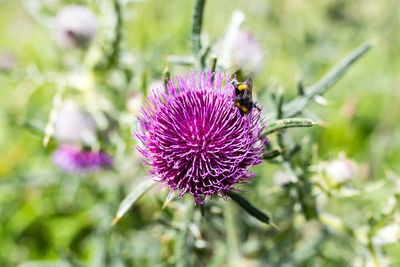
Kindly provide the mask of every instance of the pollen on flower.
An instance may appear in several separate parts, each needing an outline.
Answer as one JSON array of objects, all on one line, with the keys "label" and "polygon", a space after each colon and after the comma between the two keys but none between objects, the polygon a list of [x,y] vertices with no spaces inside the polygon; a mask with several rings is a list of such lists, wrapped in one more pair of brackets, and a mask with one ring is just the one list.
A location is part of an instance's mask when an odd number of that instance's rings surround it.
[{"label": "pollen on flower", "polygon": [[171,191],[179,190],[179,199],[186,193],[192,194],[198,204],[203,204],[206,197],[218,196],[226,199],[226,193],[237,184],[248,182],[255,174],[248,170],[253,165],[261,163],[263,150],[267,138],[260,138],[260,134],[264,127],[260,121],[260,111],[254,108],[247,114],[242,116],[233,102],[234,92],[232,86],[223,74],[218,73],[214,76],[213,72],[197,73],[192,72],[169,81],[167,88],[154,89],[143,106],[138,117],[140,128],[134,134],[141,142],[138,149],[142,156],[143,162],[151,167],[150,173],[164,186],[168,186]]}]

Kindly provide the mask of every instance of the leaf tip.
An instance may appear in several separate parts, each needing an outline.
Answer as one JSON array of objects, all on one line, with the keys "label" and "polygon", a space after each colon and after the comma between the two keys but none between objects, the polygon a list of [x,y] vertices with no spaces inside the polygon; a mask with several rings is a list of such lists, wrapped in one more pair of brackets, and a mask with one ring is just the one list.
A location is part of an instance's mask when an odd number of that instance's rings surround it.
[{"label": "leaf tip", "polygon": [[313,127],[315,125],[323,127],[327,127],[327,124],[326,123],[322,121],[316,122],[313,121],[312,123]]},{"label": "leaf tip", "polygon": [[375,37],[371,39],[370,42],[371,46],[375,46],[380,42],[380,38],[379,37]]},{"label": "leaf tip", "polygon": [[119,221],[121,217],[117,215],[113,220],[111,223],[112,227],[113,226]]},{"label": "leaf tip", "polygon": [[279,231],[279,227],[272,222],[267,223],[272,227]]},{"label": "leaf tip", "polygon": [[315,97],[314,95],[314,101],[319,104],[323,106],[327,106],[330,105],[330,102],[326,99],[320,95],[316,95]]}]

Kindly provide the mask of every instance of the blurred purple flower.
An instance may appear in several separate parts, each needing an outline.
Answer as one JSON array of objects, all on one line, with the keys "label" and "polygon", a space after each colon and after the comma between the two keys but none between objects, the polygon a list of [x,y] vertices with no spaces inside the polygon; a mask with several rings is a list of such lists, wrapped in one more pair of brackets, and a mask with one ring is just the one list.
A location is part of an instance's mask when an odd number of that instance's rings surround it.
[{"label": "blurred purple flower", "polygon": [[102,168],[111,168],[112,164],[112,159],[106,154],[102,152],[89,151],[85,150],[80,147],[71,145],[63,145],[52,155],[53,163],[59,167],[66,172],[71,173],[84,173],[96,171]]},{"label": "blurred purple flower", "polygon": [[231,84],[225,81],[223,86],[224,75],[217,73],[212,81],[213,73],[209,72],[197,74],[188,72],[185,77],[177,76],[175,81],[169,81],[167,91],[163,88],[154,89],[146,101],[138,117],[139,123],[139,130],[133,134],[143,143],[138,148],[144,162],[153,168],[149,172],[160,182],[172,191],[179,190],[179,199],[186,193],[192,194],[197,203],[203,204],[206,197],[214,195],[218,197],[226,198],[226,193],[236,184],[248,182],[255,174],[248,171],[251,166],[262,162],[263,147],[267,139],[260,139],[259,136],[264,126],[260,124],[260,112],[254,107],[249,114],[241,116],[238,108],[233,105],[234,90]]},{"label": "blurred purple flower", "polygon": [[68,48],[73,47],[78,47],[83,48],[87,47],[94,38],[97,31],[97,21],[96,17],[92,11],[88,8],[84,6],[80,5],[69,5],[61,10],[57,15],[55,28],[55,32],[54,32],[57,43],[62,47]]}]

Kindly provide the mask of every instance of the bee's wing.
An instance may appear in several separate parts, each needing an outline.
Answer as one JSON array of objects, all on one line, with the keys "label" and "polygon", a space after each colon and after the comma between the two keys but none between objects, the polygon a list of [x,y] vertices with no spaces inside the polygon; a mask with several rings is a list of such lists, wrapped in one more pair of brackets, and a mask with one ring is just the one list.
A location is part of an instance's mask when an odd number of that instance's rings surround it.
[{"label": "bee's wing", "polygon": [[250,78],[246,81],[248,88],[248,90],[251,96],[252,96],[253,84],[252,79]]}]

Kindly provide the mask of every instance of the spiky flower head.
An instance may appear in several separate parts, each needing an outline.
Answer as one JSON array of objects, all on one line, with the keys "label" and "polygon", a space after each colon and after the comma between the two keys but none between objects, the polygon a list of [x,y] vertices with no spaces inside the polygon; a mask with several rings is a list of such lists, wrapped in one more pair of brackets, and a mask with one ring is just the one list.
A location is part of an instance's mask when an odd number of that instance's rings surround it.
[{"label": "spiky flower head", "polygon": [[171,191],[179,190],[179,198],[188,193],[194,197],[197,203],[203,204],[206,197],[216,196],[226,198],[226,193],[237,184],[248,182],[255,174],[248,170],[253,165],[261,163],[263,149],[266,138],[260,139],[260,133],[264,127],[260,122],[260,112],[255,107],[247,114],[241,116],[238,108],[233,105],[234,89],[231,83],[219,72],[214,77],[212,72],[196,73],[192,72],[182,76],[177,76],[175,81],[169,81],[167,88],[154,89],[148,97],[138,117],[139,123],[139,129],[134,135],[143,143],[137,147],[144,162],[151,167],[150,173],[164,186],[168,186]]},{"label": "spiky flower head", "polygon": [[97,31],[97,21],[96,17],[92,11],[88,8],[84,6],[80,5],[69,5],[61,10],[57,15],[55,28],[55,32],[54,32],[57,43],[62,47],[67,48],[75,47],[84,48],[88,46],[94,38]]},{"label": "spiky flower head", "polygon": [[103,152],[86,150],[78,146],[68,145],[63,145],[52,155],[53,163],[57,166],[63,170],[68,173],[84,173],[93,172],[98,170],[102,168],[111,168],[112,164],[112,159],[108,155]]}]

